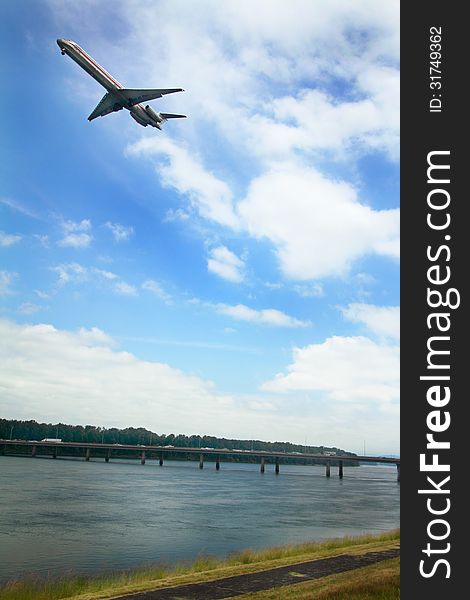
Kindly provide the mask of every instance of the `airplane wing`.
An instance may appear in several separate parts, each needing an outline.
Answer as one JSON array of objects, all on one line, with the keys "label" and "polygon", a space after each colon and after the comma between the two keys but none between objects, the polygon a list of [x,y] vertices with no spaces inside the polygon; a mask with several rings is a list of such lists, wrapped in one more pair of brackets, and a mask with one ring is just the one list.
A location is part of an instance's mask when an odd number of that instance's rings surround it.
[{"label": "airplane wing", "polygon": [[117,102],[115,97],[108,92],[103,97],[88,118],[89,122],[99,116],[104,116],[113,112],[117,110],[121,110],[123,108],[117,108]]},{"label": "airplane wing", "polygon": [[184,91],[182,88],[172,88],[168,89],[123,89],[119,90],[120,95],[123,95],[127,100],[128,106],[133,106],[142,102],[146,102],[155,99],[160,98],[165,95],[177,92]]}]

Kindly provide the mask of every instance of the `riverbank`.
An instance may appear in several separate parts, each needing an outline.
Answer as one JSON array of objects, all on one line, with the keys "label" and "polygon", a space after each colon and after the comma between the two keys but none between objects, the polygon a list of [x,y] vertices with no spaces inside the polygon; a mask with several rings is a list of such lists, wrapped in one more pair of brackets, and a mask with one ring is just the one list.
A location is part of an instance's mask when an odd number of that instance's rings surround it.
[{"label": "riverbank", "polygon": [[[94,577],[87,577],[70,574],[59,579],[12,581],[0,588],[0,597],[4,600],[105,600],[124,594],[202,582],[256,572],[303,562],[346,554],[356,555],[387,550],[399,547],[399,531],[392,531],[378,535],[369,535],[295,545],[270,548],[260,551],[245,550],[222,560],[211,557],[200,557],[190,563],[183,563],[173,566],[157,565],[140,569],[109,573]],[[379,589],[383,600],[398,598],[398,558],[361,569],[291,586],[283,587],[281,596],[279,589],[237,596],[241,599],[265,600],[279,598],[299,599],[317,597],[322,600],[345,598],[354,600],[356,592],[361,600],[376,597]],[[347,595],[342,595],[342,590],[347,590]],[[319,594],[312,597],[313,590]],[[325,595],[331,592],[336,595]]]}]

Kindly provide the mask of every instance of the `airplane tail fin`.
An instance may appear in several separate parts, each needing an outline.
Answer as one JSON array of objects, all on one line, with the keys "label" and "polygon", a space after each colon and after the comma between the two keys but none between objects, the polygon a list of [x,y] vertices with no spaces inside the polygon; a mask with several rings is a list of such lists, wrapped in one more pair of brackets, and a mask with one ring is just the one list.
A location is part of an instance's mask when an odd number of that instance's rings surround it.
[{"label": "airplane tail fin", "polygon": [[159,113],[161,117],[165,120],[179,118],[187,118],[186,115],[175,114],[167,113]]}]

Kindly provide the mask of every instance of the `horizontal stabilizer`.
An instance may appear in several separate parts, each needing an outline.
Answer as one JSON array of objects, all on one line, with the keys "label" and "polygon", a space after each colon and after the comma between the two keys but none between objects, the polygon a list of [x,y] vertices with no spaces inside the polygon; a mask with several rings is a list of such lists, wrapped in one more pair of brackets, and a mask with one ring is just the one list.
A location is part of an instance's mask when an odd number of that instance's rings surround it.
[{"label": "horizontal stabilizer", "polygon": [[119,90],[119,94],[125,97],[127,101],[127,106],[133,106],[142,102],[147,102],[154,99],[160,98],[165,95],[177,92],[184,91],[182,88],[171,88],[167,89],[123,89]]},{"label": "horizontal stabilizer", "polygon": [[116,98],[112,95],[110,93],[106,93],[93,111],[88,118],[89,122],[96,118],[100,116],[104,116],[118,110],[123,109],[116,102]]},{"label": "horizontal stabilizer", "polygon": [[165,120],[179,118],[186,118],[186,115],[175,114],[167,113],[159,113],[161,117]]}]

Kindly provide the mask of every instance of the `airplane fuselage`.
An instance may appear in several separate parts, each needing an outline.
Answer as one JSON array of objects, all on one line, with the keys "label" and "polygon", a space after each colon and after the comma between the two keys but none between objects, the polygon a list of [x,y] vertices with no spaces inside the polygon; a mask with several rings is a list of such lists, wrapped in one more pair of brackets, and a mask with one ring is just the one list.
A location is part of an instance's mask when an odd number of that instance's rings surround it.
[{"label": "airplane fuselage", "polygon": [[[100,65],[77,44],[72,41],[59,38],[57,42],[63,55],[67,55],[107,90],[108,94],[103,98],[102,102],[107,99],[102,112],[94,112],[90,115],[89,120],[126,108],[137,122],[144,126],[150,125],[161,130],[161,124],[169,118],[177,118],[184,117],[184,115],[161,114],[156,112],[148,105],[144,107],[138,100],[152,99],[160,97],[165,94],[184,90],[177,88],[162,90],[127,90]],[[129,97],[129,92],[143,92],[144,94],[137,97]],[[145,96],[145,92],[162,92],[158,95]]]},{"label": "airplane fuselage", "polygon": [[99,83],[109,91],[113,91],[123,89],[123,86],[117,81],[100,65],[93,59],[79,46],[75,42],[63,39],[59,39],[57,42],[63,55],[67,54],[71,58]]}]

